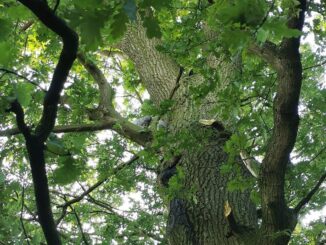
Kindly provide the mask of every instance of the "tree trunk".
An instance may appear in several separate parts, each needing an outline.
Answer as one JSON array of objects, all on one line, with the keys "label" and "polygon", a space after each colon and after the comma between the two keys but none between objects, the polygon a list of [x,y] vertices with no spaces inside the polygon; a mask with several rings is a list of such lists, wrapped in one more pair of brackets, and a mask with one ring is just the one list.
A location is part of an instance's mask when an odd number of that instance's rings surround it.
[{"label": "tree trunk", "polygon": [[[236,221],[241,225],[254,228],[257,222],[256,210],[249,197],[249,191],[242,192],[238,191],[230,192],[227,189],[227,181],[235,175],[225,175],[220,172],[221,164],[226,162],[228,157],[222,148],[230,135],[224,130],[217,127],[205,127],[199,123],[199,119],[210,119],[215,118],[211,111],[216,104],[216,91],[212,91],[201,101],[200,105],[195,106],[189,93],[189,86],[204,82],[201,76],[195,75],[190,77],[183,79],[173,99],[176,103],[171,114],[169,122],[169,132],[177,137],[180,132],[188,134],[186,146],[182,150],[182,155],[177,165],[181,167],[185,174],[184,187],[185,192],[189,191],[192,194],[190,198],[181,198],[177,197],[170,202],[169,207],[169,217],[167,227],[167,233],[170,244],[242,244],[232,233],[223,212],[225,202],[228,201],[234,212]],[[249,176],[247,171],[240,162],[239,167],[243,176]],[[164,166],[165,169],[170,166]],[[181,148],[179,146],[173,148]]]},{"label": "tree trunk", "polygon": [[[249,191],[242,192],[238,191],[231,192],[227,191],[227,182],[233,175],[225,175],[220,172],[221,164],[227,161],[227,155],[223,150],[223,146],[230,135],[220,127],[205,127],[199,123],[199,119],[218,119],[212,112],[213,107],[217,105],[217,94],[219,86],[200,101],[200,105],[195,105],[189,90],[189,86],[195,86],[206,82],[201,75],[188,76],[180,73],[180,68],[171,58],[164,54],[159,53],[154,47],[160,42],[154,39],[148,39],[141,25],[131,26],[124,39],[119,46],[133,61],[152,99],[157,105],[164,100],[171,99],[175,102],[170,113],[162,117],[168,123],[167,136],[178,140],[168,146],[163,146],[163,154],[165,159],[172,155],[177,156],[177,161],[166,160],[162,162],[160,178],[164,185],[163,189],[168,188],[168,180],[177,172],[178,166],[184,173],[184,179],[182,189],[183,195],[176,194],[168,205],[169,213],[167,228],[167,237],[170,243],[176,245],[197,244],[243,244],[242,239],[237,238],[231,231],[223,212],[225,201],[229,202],[236,220],[240,225],[255,228],[257,221],[256,210],[250,199]],[[222,76],[224,85],[232,76],[232,69],[225,62]],[[246,177],[250,174],[239,161],[240,174]],[[183,134],[187,134],[186,143],[181,140]],[[220,66],[223,62],[217,62]]]}]

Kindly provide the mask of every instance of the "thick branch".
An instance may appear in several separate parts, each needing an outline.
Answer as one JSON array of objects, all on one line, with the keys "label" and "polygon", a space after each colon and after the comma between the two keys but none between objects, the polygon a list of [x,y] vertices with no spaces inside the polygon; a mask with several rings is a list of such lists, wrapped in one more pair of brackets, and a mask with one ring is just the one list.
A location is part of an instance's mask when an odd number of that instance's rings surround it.
[{"label": "thick branch", "polygon": [[310,201],[313,196],[318,190],[324,181],[325,181],[326,177],[326,173],[324,173],[314,187],[302,200],[298,203],[294,209],[294,211],[297,215],[303,207]]},{"label": "thick branch", "polygon": [[[274,123],[273,132],[268,145],[265,156],[262,163],[261,180],[260,184],[262,196],[262,228],[265,233],[270,234],[286,230],[293,230],[296,223],[294,215],[287,206],[285,199],[284,192],[285,171],[289,161],[289,157],[296,141],[297,134],[299,123],[298,106],[302,80],[302,65],[299,50],[300,38],[290,38],[283,41],[278,53],[270,62],[268,54],[265,58],[264,53],[260,56],[270,63],[276,71],[278,81],[276,95],[274,100],[273,109]],[[289,240],[289,236],[283,235],[274,239],[268,238],[268,244],[287,244]],[[301,31],[302,25],[300,25],[305,7],[300,4],[300,18],[296,18],[297,23],[296,27]],[[276,64],[273,59],[277,59]]]},{"label": "thick branch", "polygon": [[[133,124],[129,122],[124,122],[120,123],[120,121],[116,119],[112,118],[106,118],[105,120],[91,124],[71,125],[67,125],[57,126],[53,128],[52,133],[67,133],[88,132],[97,131],[111,129],[109,130],[113,130],[131,140],[139,144],[144,146],[152,140],[152,136],[150,131],[146,131],[141,127]],[[0,132],[0,137],[6,137],[16,135],[21,133],[18,127],[1,131]]]},{"label": "thick branch", "polygon": [[21,108],[18,103],[14,105],[14,111],[16,105],[16,115],[20,115],[16,120],[19,129],[24,135],[32,172],[36,203],[40,223],[45,236],[46,240],[49,245],[60,245],[61,243],[52,214],[48,183],[45,166],[44,151],[44,143],[54,126],[55,122],[60,94],[69,72],[76,57],[78,46],[78,36],[73,30],[69,28],[63,20],[56,16],[52,10],[48,6],[46,1],[40,0],[18,0],[34,13],[43,24],[62,38],[63,46],[57,65],[54,72],[50,87],[45,96],[43,106],[42,116],[34,134],[28,134],[29,130],[26,124],[22,125],[23,121],[23,113]]},{"label": "thick branch", "polygon": [[87,60],[83,54],[79,52],[78,59],[90,74],[98,85],[99,87],[100,99],[98,108],[96,109],[102,116],[96,120],[105,121],[113,121],[115,131],[124,136],[125,136],[133,141],[142,145],[151,140],[151,136],[149,132],[145,132],[144,129],[130,122],[119,114],[113,106],[112,103],[114,92],[113,88],[112,88],[102,72],[97,66],[97,65],[90,60]]},{"label": "thick branch", "polygon": [[57,107],[62,89],[76,56],[78,48],[78,36],[73,30],[69,28],[63,20],[56,16],[44,1],[40,0],[20,0],[20,2],[30,9],[40,20],[45,25],[51,30],[61,37],[63,42],[63,48],[59,58],[59,60],[54,72],[49,90],[46,94],[43,104],[43,113],[39,124],[36,129],[36,133],[44,142],[54,127],[57,111]]},{"label": "thick branch", "polygon": [[112,107],[112,102],[114,94],[114,90],[113,89],[110,85],[102,72],[96,65],[96,64],[86,58],[84,54],[80,52],[81,53],[78,53],[77,57],[79,61],[85,68],[93,78],[96,83],[98,84],[100,96],[99,108],[107,108]]},{"label": "thick branch", "polygon": [[26,124],[25,121],[24,116],[24,112],[22,107],[18,101],[16,100],[12,102],[11,105],[10,111],[14,112],[16,116],[16,121],[19,131],[23,134],[25,138],[28,137],[30,137],[30,130]]}]

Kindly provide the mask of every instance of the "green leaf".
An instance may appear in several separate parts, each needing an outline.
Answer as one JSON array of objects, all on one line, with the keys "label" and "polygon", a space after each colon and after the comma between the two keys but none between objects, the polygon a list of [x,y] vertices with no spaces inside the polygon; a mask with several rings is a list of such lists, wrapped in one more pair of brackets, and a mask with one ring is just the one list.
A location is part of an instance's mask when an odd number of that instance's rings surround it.
[{"label": "green leaf", "polygon": [[227,30],[223,33],[222,33],[221,37],[223,45],[229,49],[233,54],[240,50],[241,50],[247,46],[250,40],[250,33],[246,31],[240,30]]},{"label": "green leaf", "polygon": [[173,100],[165,99],[167,100],[163,100],[160,104],[160,114],[162,115],[169,111],[172,107],[174,105],[175,101]]},{"label": "green leaf", "polygon": [[142,114],[144,115],[148,115],[152,116],[159,115],[160,113],[159,107],[158,109],[154,104],[153,101],[149,100],[145,100],[141,108]]},{"label": "green leaf", "polygon": [[238,24],[242,25],[253,26],[257,26],[263,18],[265,14],[265,1],[259,0],[251,0],[231,1],[217,0],[209,9],[208,21],[211,26],[215,26],[219,24],[226,25]]},{"label": "green leaf", "polygon": [[257,37],[256,35],[257,41],[258,41],[262,43],[266,42],[266,39],[267,41],[269,35],[269,31],[267,30],[263,30],[265,29],[260,28],[257,33]]},{"label": "green leaf", "polygon": [[65,146],[61,140],[57,138],[49,137],[49,140],[47,142],[46,147],[47,145],[47,150],[51,153],[58,155],[67,155],[68,153],[68,152],[65,147]]},{"label": "green leaf", "polygon": [[82,169],[77,165],[75,159],[69,156],[70,157],[65,157],[62,159],[61,166],[60,166],[56,169],[53,172],[53,176],[54,180],[57,184],[61,184],[65,185],[73,182],[76,181],[81,174],[82,173]]},{"label": "green leaf", "polygon": [[140,7],[144,8],[151,7],[155,8],[157,10],[161,9],[165,7],[169,7],[170,6],[172,1],[170,0],[142,0],[140,4]]},{"label": "green leaf", "polygon": [[4,173],[0,170],[0,185],[2,185],[5,181],[5,177]]},{"label": "green leaf", "polygon": [[80,37],[81,35],[81,43],[86,45],[86,48],[90,50],[94,50],[99,46],[102,44],[102,39],[100,30],[104,25],[104,20],[100,18],[96,18],[95,16],[91,17],[89,16],[87,19],[82,22],[80,26],[81,32]]},{"label": "green leaf", "polygon": [[157,37],[155,38],[160,38],[162,35],[158,21],[153,15],[152,11],[148,12],[150,13],[146,13],[146,16],[142,16],[143,18],[143,25],[146,29],[146,33],[148,37],[148,38],[152,38]]},{"label": "green leaf", "polygon": [[12,48],[11,43],[4,41],[2,42],[0,42],[0,65],[2,66],[6,66],[11,62],[12,56],[12,51],[11,53]]},{"label": "green leaf", "polygon": [[26,20],[31,18],[31,12],[26,7],[21,4],[14,6],[10,6],[10,7],[6,9],[6,13],[11,20],[17,21],[17,19],[22,20]]},{"label": "green leaf", "polygon": [[16,87],[16,91],[15,91],[18,102],[24,107],[27,107],[30,103],[32,98],[31,94],[33,90],[33,85],[28,83],[18,83]]},{"label": "green leaf", "polygon": [[126,24],[128,21],[128,16],[124,13],[126,12],[122,11],[118,13],[118,14],[114,16],[113,21],[113,22],[110,27],[110,39],[116,40],[122,37],[126,30]]},{"label": "green leaf", "polygon": [[267,22],[263,25],[260,31],[263,31],[268,33],[268,39],[271,39],[275,41],[280,41],[284,38],[300,37],[299,36],[303,34],[300,30],[289,28],[286,24],[286,20],[281,18],[273,18]]},{"label": "green leaf", "polygon": [[3,41],[7,39],[9,34],[11,30],[11,24],[8,20],[2,19],[0,19],[0,41]]}]

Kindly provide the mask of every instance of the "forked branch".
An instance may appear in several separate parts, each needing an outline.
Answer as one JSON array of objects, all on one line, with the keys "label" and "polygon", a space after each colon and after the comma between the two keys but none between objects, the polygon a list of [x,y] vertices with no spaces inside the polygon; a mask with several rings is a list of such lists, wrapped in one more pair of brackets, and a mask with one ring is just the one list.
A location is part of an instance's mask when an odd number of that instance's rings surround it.
[{"label": "forked branch", "polygon": [[44,25],[61,37],[63,43],[63,47],[51,81],[50,87],[45,96],[43,103],[43,109],[41,118],[34,132],[24,123],[24,112],[18,101],[14,101],[11,105],[11,109],[16,115],[16,122],[19,129],[23,134],[25,139],[32,173],[38,217],[48,245],[61,245],[60,237],[57,231],[52,212],[47,178],[45,166],[44,150],[44,143],[55,125],[55,121],[57,114],[58,103],[60,98],[60,93],[67,78],[69,72],[75,59],[78,48],[78,36],[73,30],[69,28],[63,20],[56,16],[54,12],[49,7],[46,1],[40,0],[18,0],[24,5],[33,12]]}]

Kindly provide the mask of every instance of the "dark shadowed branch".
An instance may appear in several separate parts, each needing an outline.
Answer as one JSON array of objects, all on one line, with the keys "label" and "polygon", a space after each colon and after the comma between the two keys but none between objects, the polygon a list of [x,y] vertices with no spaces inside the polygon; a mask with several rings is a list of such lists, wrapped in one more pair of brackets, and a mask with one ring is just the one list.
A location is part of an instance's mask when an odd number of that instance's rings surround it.
[{"label": "dark shadowed branch", "polygon": [[[262,231],[268,233],[277,233],[286,230],[292,231],[296,224],[295,214],[293,214],[287,206],[284,194],[284,186],[286,169],[296,140],[299,123],[298,107],[302,80],[302,67],[301,58],[299,50],[300,42],[300,37],[283,38],[281,45],[266,43],[261,47],[257,45],[252,45],[249,50],[268,63],[277,72],[277,78],[276,95],[273,102],[273,120],[274,124],[272,132],[261,167],[261,176],[260,184],[262,199]],[[301,0],[297,7],[298,15],[291,13],[288,20],[287,27],[301,31],[303,27],[306,4],[306,0]],[[276,238],[268,238],[268,244],[287,244],[290,238],[288,235],[281,235]]]},{"label": "dark shadowed branch", "polygon": [[23,134],[25,138],[30,137],[30,130],[26,124],[25,121],[24,116],[25,118],[24,112],[22,107],[17,100],[16,100],[11,103],[11,108],[8,110],[11,111],[15,114],[16,118],[16,121],[19,131]]},{"label": "dark shadowed branch", "polygon": [[58,104],[63,87],[76,56],[78,48],[78,36],[73,30],[69,28],[63,20],[56,16],[52,10],[48,6],[46,1],[38,0],[18,0],[24,5],[33,12],[44,25],[62,38],[63,43],[63,47],[57,64],[54,71],[49,90],[46,93],[43,103],[42,117],[34,132],[24,123],[24,112],[18,101],[14,101],[11,105],[11,109],[16,115],[16,121],[19,131],[23,133],[25,139],[31,168],[39,220],[48,245],[61,245],[60,237],[57,231],[52,212],[47,178],[45,166],[44,151],[44,143],[54,126],[57,114]]},{"label": "dark shadowed branch", "polygon": [[322,66],[326,64],[326,60],[323,61],[314,65],[308,66],[303,68],[303,70],[307,70]]},{"label": "dark shadowed branch", "polygon": [[298,203],[294,209],[294,211],[297,215],[303,207],[310,201],[313,196],[319,189],[323,182],[325,181],[326,177],[326,173],[324,173],[314,187],[302,200]]},{"label": "dark shadowed branch", "polygon": [[36,134],[44,141],[50,133],[54,125],[57,111],[57,107],[62,89],[76,56],[78,48],[78,37],[76,33],[68,27],[64,21],[55,15],[45,2],[40,0],[35,0],[31,1],[27,0],[20,0],[20,2],[30,9],[39,19],[43,24],[62,38],[63,46],[56,68],[55,68],[50,87],[44,99],[42,117],[39,124],[36,129]]}]

